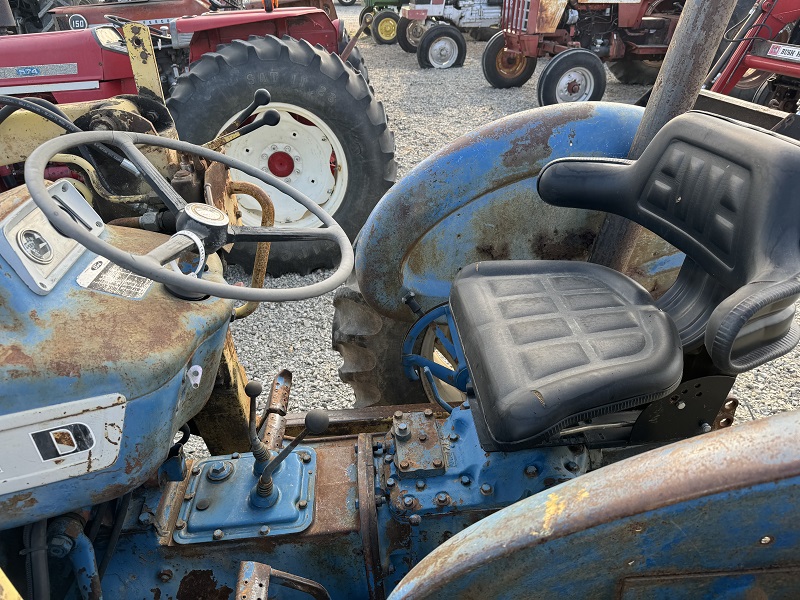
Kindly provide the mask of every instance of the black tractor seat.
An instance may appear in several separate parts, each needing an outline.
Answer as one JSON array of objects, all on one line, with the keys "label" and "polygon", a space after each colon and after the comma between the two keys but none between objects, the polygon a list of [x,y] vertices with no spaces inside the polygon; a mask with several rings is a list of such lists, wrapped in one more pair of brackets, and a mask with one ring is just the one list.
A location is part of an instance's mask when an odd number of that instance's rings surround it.
[{"label": "black tractor seat", "polygon": [[688,255],[674,286],[657,302],[628,276],[595,264],[565,261],[497,261],[476,263],[463,268],[453,285],[449,303],[475,391],[476,423],[484,449],[513,450],[553,440],[561,430],[593,417],[638,406],[667,396],[681,383],[685,352],[707,352],[717,372],[734,376],[788,352],[799,342],[800,333],[793,323],[794,305],[800,291],[800,206],[793,192],[800,167],[800,144],[756,127],[702,113],[689,113],[672,120],[656,135],[639,160],[561,159],[546,165],[539,177],[539,196],[550,204],[615,212],[647,227]]}]

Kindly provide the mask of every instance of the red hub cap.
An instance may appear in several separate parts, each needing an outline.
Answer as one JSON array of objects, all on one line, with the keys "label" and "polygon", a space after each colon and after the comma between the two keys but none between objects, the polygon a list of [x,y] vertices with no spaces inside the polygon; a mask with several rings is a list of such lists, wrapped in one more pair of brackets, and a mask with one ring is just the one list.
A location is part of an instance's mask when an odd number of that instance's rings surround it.
[{"label": "red hub cap", "polygon": [[287,153],[279,150],[271,155],[268,160],[268,167],[271,173],[277,177],[286,178],[293,172],[295,167],[293,158]]}]

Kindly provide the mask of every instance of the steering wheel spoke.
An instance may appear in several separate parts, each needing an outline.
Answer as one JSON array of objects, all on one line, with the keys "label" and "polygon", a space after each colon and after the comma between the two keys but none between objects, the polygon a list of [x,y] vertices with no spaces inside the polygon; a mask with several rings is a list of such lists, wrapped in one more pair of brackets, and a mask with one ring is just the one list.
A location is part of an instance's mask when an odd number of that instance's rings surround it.
[{"label": "steering wheel spoke", "polygon": [[143,177],[171,212],[176,215],[182,211],[186,205],[186,201],[182,198],[162,175],[158,171],[155,167],[134,144],[128,137],[121,137],[115,140],[126,156],[139,170]]},{"label": "steering wheel spoke", "polygon": [[335,231],[325,228],[300,228],[278,227],[232,226],[231,226],[228,233],[228,243],[260,242],[301,241],[317,240],[321,238],[336,241],[337,237]]},{"label": "steering wheel spoke", "polygon": [[155,260],[162,266],[177,258],[186,251],[198,248],[196,242],[191,238],[184,235],[176,234],[167,241],[150,251],[146,256]]}]

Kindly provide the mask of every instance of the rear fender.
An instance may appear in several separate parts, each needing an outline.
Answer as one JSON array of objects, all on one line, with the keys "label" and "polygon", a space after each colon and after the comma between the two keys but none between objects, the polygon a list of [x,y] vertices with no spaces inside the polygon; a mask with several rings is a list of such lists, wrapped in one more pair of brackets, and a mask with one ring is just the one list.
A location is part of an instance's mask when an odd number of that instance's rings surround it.
[{"label": "rear fender", "polygon": [[567,156],[626,157],[643,112],[639,106],[605,103],[577,103],[537,108],[505,117],[459,138],[418,165],[383,196],[359,234],[356,246],[356,272],[361,292],[368,303],[380,313],[391,318],[410,321],[414,316],[401,300],[407,290],[413,291],[425,311],[448,300],[451,282],[462,267],[480,260],[513,259],[563,259],[586,260],[605,216],[600,212],[551,207],[543,202],[536,192],[538,172],[550,161]]}]

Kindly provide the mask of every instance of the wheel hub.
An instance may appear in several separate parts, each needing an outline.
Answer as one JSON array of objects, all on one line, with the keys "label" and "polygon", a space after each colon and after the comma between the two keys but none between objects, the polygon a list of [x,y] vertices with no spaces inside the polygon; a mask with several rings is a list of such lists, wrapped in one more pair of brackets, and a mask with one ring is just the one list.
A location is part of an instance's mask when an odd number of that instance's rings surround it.
[{"label": "wheel hub", "polygon": [[582,101],[589,100],[594,89],[594,80],[590,72],[582,67],[577,67],[566,72],[560,79],[556,88],[557,101],[560,103]]},{"label": "wheel hub", "polygon": [[301,163],[301,158],[297,150],[288,145],[284,145],[281,149],[277,144],[271,144],[261,155],[262,164],[266,158],[266,166],[260,166],[261,170],[265,172],[269,172],[279,178],[284,178],[287,183],[291,182],[291,175],[294,174],[299,176],[302,172]]},{"label": "wheel hub", "polygon": [[379,24],[378,28],[378,32],[381,38],[386,39],[391,39],[396,36],[396,23],[393,19],[389,18],[384,18]]},{"label": "wheel hub", "polygon": [[455,62],[458,53],[458,49],[455,41],[449,38],[440,38],[431,44],[429,54],[430,61],[436,68],[446,68],[452,66]]}]

